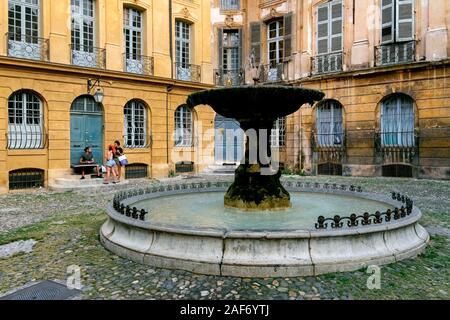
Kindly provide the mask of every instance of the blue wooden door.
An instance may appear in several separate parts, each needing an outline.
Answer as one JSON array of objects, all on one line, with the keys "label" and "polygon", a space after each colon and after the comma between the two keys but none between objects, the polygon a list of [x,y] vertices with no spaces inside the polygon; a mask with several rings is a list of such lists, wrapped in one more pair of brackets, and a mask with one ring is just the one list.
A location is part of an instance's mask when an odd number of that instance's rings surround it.
[{"label": "blue wooden door", "polygon": [[95,162],[100,164],[103,163],[103,117],[100,105],[95,106],[88,96],[77,99],[72,106],[70,128],[71,132],[70,155],[70,160],[71,164],[78,164],[81,156],[84,152],[84,148],[90,146],[92,149]]},{"label": "blue wooden door", "polygon": [[218,115],[216,115],[215,120],[215,162],[220,164],[227,163],[235,163],[240,162],[243,156],[244,138],[244,133],[239,124],[236,120],[228,118]]}]

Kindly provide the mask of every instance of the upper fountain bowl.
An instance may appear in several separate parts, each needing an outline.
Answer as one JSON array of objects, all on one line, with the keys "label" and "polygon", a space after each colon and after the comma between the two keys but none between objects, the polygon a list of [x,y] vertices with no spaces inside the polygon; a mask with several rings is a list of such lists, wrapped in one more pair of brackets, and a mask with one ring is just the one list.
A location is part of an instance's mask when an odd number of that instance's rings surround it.
[{"label": "upper fountain bowl", "polygon": [[187,100],[187,104],[193,108],[197,105],[204,104],[211,106],[215,112],[225,117],[237,119],[266,119],[273,119],[286,116],[295,112],[305,103],[313,104],[316,101],[322,100],[325,95],[323,92],[317,90],[294,87],[270,85],[272,86],[243,86],[214,89],[199,92],[191,94]]}]

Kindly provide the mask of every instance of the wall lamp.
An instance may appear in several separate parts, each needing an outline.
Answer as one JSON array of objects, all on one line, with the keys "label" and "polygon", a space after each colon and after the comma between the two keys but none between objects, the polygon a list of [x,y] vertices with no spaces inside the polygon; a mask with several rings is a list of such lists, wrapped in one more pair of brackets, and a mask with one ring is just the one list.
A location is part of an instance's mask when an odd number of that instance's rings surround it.
[{"label": "wall lamp", "polygon": [[90,96],[93,88],[97,85],[99,86],[96,91],[93,95],[93,97],[96,103],[102,103],[104,98],[104,94],[103,90],[100,86],[101,79],[88,79],[87,82],[87,91]]}]

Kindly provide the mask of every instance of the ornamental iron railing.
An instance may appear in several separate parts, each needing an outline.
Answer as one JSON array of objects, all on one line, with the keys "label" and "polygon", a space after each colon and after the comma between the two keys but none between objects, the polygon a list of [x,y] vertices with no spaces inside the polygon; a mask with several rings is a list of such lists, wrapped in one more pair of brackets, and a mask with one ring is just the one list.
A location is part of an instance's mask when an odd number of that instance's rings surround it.
[{"label": "ornamental iron railing", "polygon": [[214,70],[215,80],[215,85],[218,86],[239,86],[244,84],[245,82],[245,74],[243,69],[235,69],[231,70],[221,69],[216,69]]},{"label": "ornamental iron railing", "polygon": [[126,72],[145,75],[154,75],[154,61],[153,57],[136,54],[128,53],[123,54],[124,60],[124,71]]},{"label": "ornamental iron railing", "polygon": [[387,44],[383,44],[375,48],[375,60],[377,66],[390,65],[411,62],[415,62],[416,45],[415,41],[410,41],[406,42],[403,42]]},{"label": "ornamental iron railing", "polygon": [[175,70],[175,78],[178,80],[194,82],[201,82],[201,67],[198,65],[177,62],[174,64]]},{"label": "ornamental iron railing", "polygon": [[42,38],[29,35],[20,34],[14,33],[6,33],[7,45],[7,50],[8,56],[26,59],[49,61],[49,39]]},{"label": "ornamental iron railing", "polygon": [[106,50],[101,48],[90,46],[86,46],[78,44],[70,44],[71,54],[71,63],[77,66],[93,68],[99,68],[104,69],[106,66]]},{"label": "ornamental iron railing", "polygon": [[337,53],[334,53],[322,55],[318,55],[312,58],[311,68],[312,67],[311,73],[314,75],[333,73],[339,72],[343,71],[343,55],[342,51]]}]

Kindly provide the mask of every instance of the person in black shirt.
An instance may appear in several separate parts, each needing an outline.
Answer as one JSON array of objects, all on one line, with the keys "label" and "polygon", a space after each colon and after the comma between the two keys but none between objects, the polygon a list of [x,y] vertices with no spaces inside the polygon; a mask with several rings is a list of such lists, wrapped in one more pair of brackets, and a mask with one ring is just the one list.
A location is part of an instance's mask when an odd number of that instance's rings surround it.
[{"label": "person in black shirt", "polygon": [[[94,164],[95,162],[92,152],[92,150],[90,147],[86,147],[83,154],[80,158],[80,164]],[[86,168],[90,168],[88,167],[82,167],[82,175],[81,179],[85,179],[85,174]],[[99,166],[97,165],[95,166],[96,170],[97,176],[100,177]]]},{"label": "person in black shirt", "polygon": [[122,169],[121,171],[122,166],[118,158],[118,157],[123,155],[124,151],[123,150],[120,146],[120,141],[116,140],[114,143],[114,146],[113,155],[114,153],[113,160],[116,162],[118,175],[118,179],[120,182],[121,174]]}]

